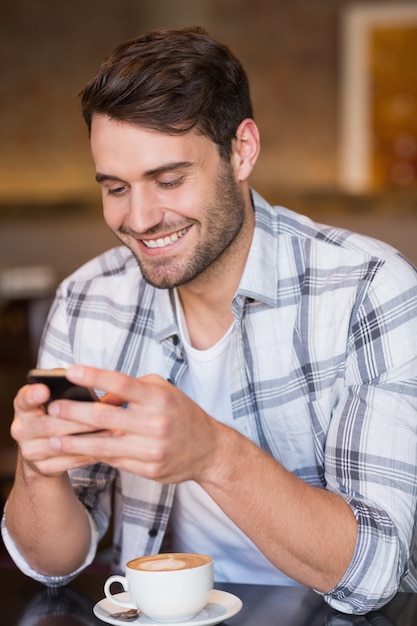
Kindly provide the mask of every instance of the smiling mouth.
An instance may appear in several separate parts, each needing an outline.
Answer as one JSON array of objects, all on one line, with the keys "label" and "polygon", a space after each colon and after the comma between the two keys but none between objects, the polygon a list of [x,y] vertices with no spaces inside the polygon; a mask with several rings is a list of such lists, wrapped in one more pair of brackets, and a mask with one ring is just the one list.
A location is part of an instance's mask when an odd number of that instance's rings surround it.
[{"label": "smiling mouth", "polygon": [[144,245],[148,248],[161,248],[170,245],[174,243],[183,236],[187,232],[189,227],[187,227],[172,234],[167,236],[156,239],[145,240],[143,239],[141,240]]}]

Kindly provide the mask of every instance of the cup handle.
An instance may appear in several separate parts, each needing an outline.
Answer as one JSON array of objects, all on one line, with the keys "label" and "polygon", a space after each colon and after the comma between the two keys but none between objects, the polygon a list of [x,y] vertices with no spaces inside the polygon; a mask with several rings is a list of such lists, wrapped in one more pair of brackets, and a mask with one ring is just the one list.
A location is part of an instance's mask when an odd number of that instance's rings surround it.
[{"label": "cup handle", "polygon": [[136,608],[132,601],[121,600],[111,593],[111,585],[116,582],[120,583],[125,591],[128,591],[128,579],[124,576],[118,575],[114,575],[109,577],[106,581],[104,585],[104,592],[106,597],[113,603],[119,606],[126,608]]}]

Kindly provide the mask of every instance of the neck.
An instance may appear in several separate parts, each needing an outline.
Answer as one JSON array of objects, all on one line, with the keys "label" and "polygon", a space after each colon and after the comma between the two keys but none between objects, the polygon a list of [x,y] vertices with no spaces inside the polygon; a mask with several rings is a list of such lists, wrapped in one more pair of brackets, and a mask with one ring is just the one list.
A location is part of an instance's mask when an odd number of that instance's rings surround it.
[{"label": "neck", "polygon": [[222,297],[223,292],[209,295],[205,292],[204,297],[199,297],[197,293],[181,290],[178,291],[191,344],[194,348],[202,350],[209,348],[219,341],[227,331],[233,322],[233,316],[231,306],[231,302],[232,298],[227,293],[227,299]]},{"label": "neck", "polygon": [[196,349],[207,349],[216,343],[227,331],[233,322],[232,302],[239,285],[246,263],[252,239],[255,219],[251,205],[247,213],[245,223],[239,236],[231,247],[206,271],[190,283],[180,286],[178,290],[191,343]]}]

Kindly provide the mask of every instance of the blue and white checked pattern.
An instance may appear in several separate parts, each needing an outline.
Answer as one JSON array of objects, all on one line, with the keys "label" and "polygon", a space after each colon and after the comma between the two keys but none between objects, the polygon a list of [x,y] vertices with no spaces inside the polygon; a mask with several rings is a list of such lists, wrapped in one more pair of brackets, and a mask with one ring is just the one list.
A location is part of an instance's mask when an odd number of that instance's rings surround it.
[{"label": "blue and white checked pattern", "polygon": [[[415,530],[417,484],[417,281],[415,269],[392,248],[380,242],[336,228],[319,225],[282,207],[270,207],[255,191],[256,227],[250,254],[233,306],[236,323],[232,339],[230,382],[235,428],[273,455],[284,466],[310,484],[339,493],[351,506],[360,526],[356,550],[348,571],[335,589],[324,597],[332,606],[346,612],[363,612],[385,603],[399,588],[417,590]],[[136,377],[153,372],[177,382],[186,367],[169,292],[152,288],[141,279],[136,261],[127,249],[117,247],[85,265],[62,283],[46,327],[39,365],[43,367],[66,366],[74,362],[123,371]],[[128,559],[142,553],[158,551],[164,535],[175,487],[165,486],[100,464],[72,472],[73,485],[103,535],[110,511],[110,483],[116,479],[115,570],[120,572]],[[32,575],[49,584],[64,584],[69,578],[46,579],[30,571]],[[6,543],[13,549],[4,524]]]}]

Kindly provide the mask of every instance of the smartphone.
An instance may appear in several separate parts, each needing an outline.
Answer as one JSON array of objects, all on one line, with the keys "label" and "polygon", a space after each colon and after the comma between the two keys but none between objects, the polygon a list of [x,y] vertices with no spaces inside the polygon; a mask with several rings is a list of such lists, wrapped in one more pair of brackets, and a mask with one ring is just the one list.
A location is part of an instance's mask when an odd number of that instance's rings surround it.
[{"label": "smartphone", "polygon": [[49,387],[51,394],[50,398],[47,403],[59,399],[65,399],[81,401],[97,401],[99,400],[93,389],[77,385],[69,381],[65,375],[67,371],[63,368],[58,368],[49,370],[36,368],[30,370],[27,375],[27,381],[29,384],[42,383]]}]

